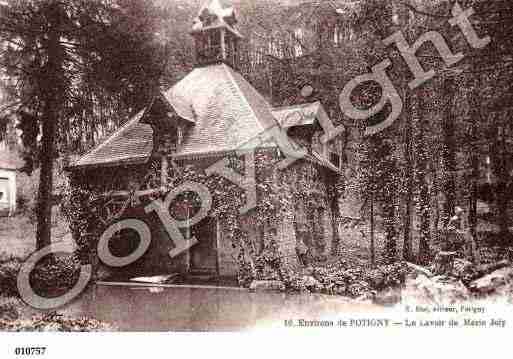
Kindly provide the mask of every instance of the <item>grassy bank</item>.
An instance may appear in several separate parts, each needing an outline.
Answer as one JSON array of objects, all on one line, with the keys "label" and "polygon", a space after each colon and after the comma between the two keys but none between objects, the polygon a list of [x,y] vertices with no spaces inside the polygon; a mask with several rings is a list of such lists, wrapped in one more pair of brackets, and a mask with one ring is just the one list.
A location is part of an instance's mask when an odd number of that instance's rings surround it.
[{"label": "grassy bank", "polygon": [[[35,251],[36,246],[34,225],[27,216],[19,216],[11,218],[0,218],[0,242],[2,249],[0,256],[0,331],[110,331],[115,329],[108,324],[89,318],[79,318],[68,315],[65,309],[55,312],[42,312],[32,308],[19,299],[16,282],[18,273],[25,258]],[[72,256],[60,256],[51,261],[43,261],[31,275],[31,282],[37,293],[43,296],[52,297],[64,292],[75,283],[78,276],[78,263]],[[53,243],[65,242],[71,244],[71,239],[66,223],[57,217],[53,222]]]}]

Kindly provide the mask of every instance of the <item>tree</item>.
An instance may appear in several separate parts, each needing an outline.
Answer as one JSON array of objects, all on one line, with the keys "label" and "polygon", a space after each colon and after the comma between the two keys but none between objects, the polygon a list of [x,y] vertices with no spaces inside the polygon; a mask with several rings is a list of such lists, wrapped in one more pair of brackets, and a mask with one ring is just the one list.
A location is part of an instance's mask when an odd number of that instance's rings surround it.
[{"label": "tree", "polygon": [[52,178],[54,161],[58,156],[71,150],[82,150],[94,144],[105,132],[119,124],[125,115],[139,109],[147,103],[160,85],[159,80],[163,72],[161,46],[154,41],[156,10],[149,1],[125,0],[76,0],[63,2],[56,0],[12,0],[0,6],[0,67],[4,84],[14,104],[8,114],[16,119],[21,130],[28,163],[40,164],[40,177],[37,204],[37,249],[51,244]]},{"label": "tree", "polygon": [[424,264],[428,262],[430,242],[431,242],[431,235],[430,220],[431,216],[430,195],[428,178],[428,174],[430,159],[428,148],[429,148],[429,128],[427,125],[427,117],[425,113],[425,97],[429,96],[421,89],[419,94],[413,97],[412,102],[412,115],[414,123],[414,156],[415,160],[414,169],[414,175],[417,191],[415,201],[417,215],[420,222],[419,255],[419,261]]},{"label": "tree", "polygon": [[[491,184],[494,194],[493,201],[495,205],[496,220],[499,225],[502,239],[501,244],[510,245],[513,239],[509,231],[510,223],[510,206],[512,199],[513,183],[512,168],[513,170],[511,143],[513,139],[513,128],[509,120],[512,111],[511,104],[513,97],[513,85],[510,80],[513,75],[513,5],[511,1],[498,0],[493,2],[480,0],[470,0],[465,3],[473,6],[476,13],[475,18],[480,21],[475,25],[479,36],[489,36],[491,40],[484,51],[475,50],[470,57],[464,69],[466,75],[475,79],[470,85],[471,89],[471,137],[474,150],[481,155],[489,158],[495,181]],[[474,157],[472,161],[473,182],[471,183],[474,203],[477,196],[476,179],[479,175],[479,166],[478,159]]]}]

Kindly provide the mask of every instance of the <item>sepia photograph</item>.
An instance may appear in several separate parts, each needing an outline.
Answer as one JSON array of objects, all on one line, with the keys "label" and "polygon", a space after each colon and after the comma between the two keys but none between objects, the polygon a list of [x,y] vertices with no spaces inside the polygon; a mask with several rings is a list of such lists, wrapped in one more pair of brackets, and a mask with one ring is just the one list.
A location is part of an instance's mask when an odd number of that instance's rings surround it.
[{"label": "sepia photograph", "polygon": [[513,324],[513,10],[512,0],[0,0],[0,353],[0,357],[60,358],[58,345],[78,332],[92,336],[83,352],[98,350],[96,343],[114,333],[123,333],[126,353],[146,333],[166,348],[158,333],[184,335],[199,344],[200,333],[245,333],[251,346],[258,341],[250,333],[345,337],[398,331],[405,333],[434,329],[463,335],[468,331],[508,333]]}]

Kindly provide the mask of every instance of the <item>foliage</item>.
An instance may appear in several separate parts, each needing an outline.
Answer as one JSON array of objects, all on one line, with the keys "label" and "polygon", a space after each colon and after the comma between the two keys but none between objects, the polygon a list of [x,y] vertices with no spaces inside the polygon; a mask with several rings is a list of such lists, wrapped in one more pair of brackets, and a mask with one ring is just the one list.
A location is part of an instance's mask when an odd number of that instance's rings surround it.
[{"label": "foliage", "polygon": [[73,238],[78,246],[77,253],[78,257],[83,264],[90,264],[90,254],[94,252],[97,241],[89,242],[95,236],[91,236],[92,228],[97,227],[98,232],[104,227],[100,225],[98,215],[99,206],[93,204],[96,197],[92,191],[77,186],[69,185],[66,189],[63,196],[63,200],[61,204],[61,213],[67,221]]},{"label": "foliage", "polygon": [[0,321],[13,321],[18,319],[19,317],[19,312],[18,308],[20,304],[17,300],[12,300],[14,299],[10,298],[5,300],[4,299],[0,299]]},{"label": "foliage", "polygon": [[[273,151],[262,150],[255,153],[255,165],[257,181],[257,205],[246,215],[240,215],[239,211],[246,203],[246,195],[243,189],[225,178],[215,173],[207,175],[204,168],[197,164],[187,164],[170,166],[168,176],[169,180],[165,188],[156,197],[163,198],[170,190],[188,182],[198,183],[207,187],[213,199],[208,215],[221,221],[227,239],[237,251],[237,259],[242,272],[246,270],[250,272],[254,271],[255,243],[249,243],[247,234],[243,229],[243,221],[249,221],[256,226],[262,226],[272,220],[274,226],[280,219],[276,216],[280,203],[274,188],[272,177],[273,173],[268,170],[277,160]],[[72,233],[79,247],[79,255],[82,261],[89,263],[94,258],[96,243],[102,232],[118,218],[105,216],[106,209],[112,201],[107,194],[107,183],[103,182],[104,188],[100,186],[90,186],[82,182],[79,178],[74,178],[66,191],[62,207],[62,211],[69,222]],[[195,193],[187,192],[176,197],[169,208],[173,217],[182,220],[193,217],[202,205],[201,200]],[[237,156],[227,157],[230,169],[244,173],[244,162]],[[141,205],[145,205],[155,198],[154,196],[143,196]],[[145,168],[146,173],[151,173],[152,163]],[[132,206],[131,199],[126,199]]]},{"label": "foliage", "polygon": [[362,179],[361,184],[362,197],[368,201],[375,201],[381,204],[386,239],[384,256],[389,263],[393,262],[397,259],[396,246],[397,237],[396,228],[397,224],[396,207],[399,185],[398,162],[396,157],[395,144],[388,138],[382,135],[378,135],[365,141],[362,146],[363,147],[360,165]]},{"label": "foliage", "polygon": [[[125,198],[113,212],[123,213],[127,206],[144,206],[156,198],[164,198],[170,190],[191,182],[204,185],[212,196],[212,203],[208,215],[219,220],[223,229],[223,237],[232,245],[239,268],[239,283],[248,287],[253,279],[269,276],[279,277],[283,266],[287,268],[288,264],[277,260],[282,254],[276,241],[276,228],[286,219],[293,221],[297,204],[303,203],[307,206],[306,210],[322,207],[329,211],[330,204],[336,193],[336,188],[328,190],[320,179],[322,172],[317,166],[306,161],[300,161],[283,171],[275,172],[275,165],[281,159],[273,149],[261,149],[254,152],[257,199],[256,206],[246,214],[240,214],[240,210],[246,203],[246,193],[242,188],[216,173],[207,175],[205,169],[209,165],[198,161],[194,162],[172,163],[168,170],[168,180],[163,190],[158,181],[152,184],[154,188],[160,188],[155,195],[140,197],[141,203],[135,203],[132,198]],[[89,180],[85,183],[79,174],[71,179],[64,198],[62,211],[69,222],[73,236],[79,247],[79,257],[84,264],[94,261],[96,243],[103,230],[118,219],[114,216],[105,216],[106,210],[113,201],[108,195],[112,185],[101,180],[96,184]],[[170,212],[173,218],[182,220],[193,217],[202,205],[201,198],[191,191],[177,196],[170,205]],[[230,155],[223,158],[232,170],[242,174],[246,172],[245,166],[250,164],[241,157]],[[160,173],[154,173],[159,166],[149,163],[130,177],[139,177],[146,184],[146,178],[153,173],[160,179]],[[263,247],[249,238],[247,231],[248,226],[257,229],[265,229]],[[327,245],[318,241],[317,246],[324,251]],[[341,182],[332,185],[340,187]]]},{"label": "foliage", "polygon": [[[373,139],[361,143],[365,157],[366,148],[374,147],[376,156],[372,167],[393,168],[391,178],[402,172],[406,180],[398,181],[375,177],[366,170],[365,159],[357,159],[359,154],[349,152],[347,156],[357,160],[346,164],[358,167],[353,171],[359,179],[348,190],[370,193],[367,187],[369,177],[383,181],[376,186],[389,192],[388,198],[378,195],[389,244],[386,255],[394,259],[394,237],[398,227],[404,228],[407,259],[412,260],[410,247],[413,223],[420,222],[420,247],[418,253],[420,261],[425,261],[430,245],[432,228],[442,227],[457,205],[470,208],[471,222],[475,230],[478,183],[482,177],[484,157],[490,156],[491,167],[498,183],[493,185],[495,194],[495,219],[500,225],[503,232],[507,231],[511,198],[510,146],[506,146],[513,132],[506,121],[511,110],[503,104],[511,102],[511,54],[513,48],[511,38],[511,2],[505,1],[489,2],[481,0],[459,2],[464,9],[473,6],[476,13],[470,18],[480,37],[491,36],[493,42],[485,49],[472,49],[456,27],[451,27],[448,22],[454,2],[441,0],[423,1],[418,0],[385,2],[368,0],[359,2],[357,11],[344,13],[353,16],[350,21],[340,18],[341,23],[347,24],[357,35],[337,43],[332,40],[334,14],[324,11],[324,2],[308,2],[287,8],[272,7],[274,14],[264,8],[259,10],[267,19],[256,16],[252,26],[267,35],[266,40],[284,48],[268,52],[270,60],[252,72],[267,74],[262,89],[270,82],[272,102],[279,105],[308,101],[321,100],[335,121],[342,121],[351,132],[350,139],[359,142],[359,125],[343,117],[336,101],[341,88],[354,76],[368,72],[370,67],[388,56],[394,62],[389,74],[394,84],[405,89],[401,94],[405,103],[404,113],[391,129]],[[424,46],[416,52],[424,69],[437,69],[437,77],[431,81],[418,97],[407,88],[411,73],[394,46],[385,48],[381,40],[397,31],[402,31],[410,45],[430,29],[441,33],[454,51],[463,51],[466,56],[458,65],[448,70],[433,46]],[[370,85],[355,91],[353,102],[363,108],[371,106],[378,98]],[[306,82],[315,86],[314,94],[307,99],[300,97],[300,90]],[[381,141],[392,143],[394,158],[380,152]],[[290,40],[290,29],[301,28],[308,38]],[[422,109],[414,113],[414,108],[419,106],[419,97],[423,99]],[[398,223],[397,217],[403,213],[403,223]],[[322,28],[314,25],[319,22],[327,23]],[[294,51],[294,46],[310,51]],[[390,109],[385,109],[380,116],[385,116]],[[409,209],[415,204],[415,214]],[[408,123],[414,127],[408,131]]]},{"label": "foliage", "polygon": [[17,276],[21,268],[23,262],[22,258],[21,258],[3,253],[0,256],[0,295],[8,297],[14,297],[18,296],[17,283]]},{"label": "foliage", "polygon": [[[454,2],[442,0],[379,1],[365,0],[341,13],[334,11],[329,2],[305,2],[290,6],[278,1],[243,1],[238,1],[240,28],[248,40],[243,42],[241,72],[276,105],[321,101],[333,121],[346,125],[348,138],[358,144],[345,147],[348,163],[357,178],[347,191],[375,192],[375,201],[387,235],[386,258],[396,259],[397,229],[402,228],[405,234],[405,249],[412,233],[422,238],[418,254],[422,262],[429,251],[432,229],[444,224],[456,205],[469,208],[475,228],[477,185],[485,170],[491,171],[495,182],[492,186],[495,220],[505,232],[508,227],[512,188],[511,149],[507,144],[513,132],[508,121],[511,109],[504,105],[511,102],[511,56],[512,50],[511,1],[460,0],[462,8],[473,6],[477,13],[471,17],[480,36],[487,34],[494,40],[485,50],[470,48],[458,29],[448,24]],[[141,104],[133,99],[153,86],[169,87],[193,67],[193,40],[186,34],[199,3],[181,0],[161,3],[162,11],[156,11],[147,2],[129,1],[87,3],[73,0],[70,14],[83,14],[87,21],[87,40],[80,21],[76,40],[95,51],[84,52],[74,45],[64,50],[75,53],[93,64],[72,88],[73,99],[89,100],[72,106],[67,101],[65,114],[74,121],[65,121],[59,132],[72,135],[77,145],[91,146],[108,129],[119,122],[122,115]],[[389,130],[372,139],[361,139],[361,124],[344,117],[339,108],[338,96],[345,83],[387,57],[394,61],[389,73],[394,84],[406,90],[401,94],[405,103],[404,115]],[[425,69],[437,69],[437,76],[419,96],[406,87],[412,75],[394,46],[385,47],[381,40],[399,29],[411,44],[429,29],[441,32],[455,50],[464,51],[466,58],[448,70],[432,46],[424,46],[417,52]],[[259,193],[266,193],[255,212],[261,224],[280,210],[291,213],[301,191],[284,186],[283,191],[272,189],[272,180],[259,181]],[[233,200],[238,207],[244,199],[235,195],[226,202],[218,201],[219,215],[224,212],[231,238],[245,248],[239,259],[246,263],[252,249],[227,203]],[[18,113],[25,142],[37,143],[39,117],[32,111],[22,111]],[[354,91],[354,103],[363,108],[372,105],[378,98],[377,86],[368,85]],[[314,93],[305,99],[300,93],[305,83],[314,86]],[[335,32],[347,27],[348,31],[341,41],[333,42]],[[66,58],[70,69],[83,71],[70,56]],[[37,158],[38,146],[27,149],[30,158]],[[321,200],[309,194],[303,201],[314,203]],[[490,169],[485,169],[481,161],[490,156]],[[12,77],[19,70],[6,68],[5,73]],[[421,229],[418,235],[412,226],[418,221]],[[301,38],[294,32],[299,26],[304,30]],[[223,191],[224,181],[213,189]],[[31,54],[19,53],[25,60]],[[134,45],[119,47],[120,42]],[[248,264],[248,273],[252,273],[252,264]],[[92,84],[87,89],[81,84]]]},{"label": "foliage", "polygon": [[[0,38],[4,51],[0,60],[2,73],[8,77],[3,83],[13,103],[7,114],[16,115],[27,151],[37,150],[39,129],[38,122],[43,121],[41,114],[47,82],[59,82],[62,108],[59,108],[59,151],[85,150],[109,130],[117,126],[127,113],[137,110],[148,102],[154,88],[158,85],[163,61],[160,46],[154,36],[160,17],[156,8],[148,1],[84,1],[78,0],[61,3],[50,1],[34,1],[26,0],[19,2],[12,1],[1,7],[0,15],[3,25],[0,29]],[[61,52],[63,73],[48,80],[45,76],[50,76],[46,56],[57,50]],[[50,21],[58,21],[61,38],[58,50],[50,49],[48,43],[43,41],[52,27]],[[63,7],[53,10],[54,5]]]},{"label": "foliage", "polygon": [[286,283],[288,290],[297,291],[307,291],[345,296],[356,298],[363,296],[373,297],[379,291],[398,287],[405,283],[407,272],[407,268],[403,262],[399,262],[389,265],[378,266],[374,269],[367,268],[351,265],[350,267],[345,261],[340,261],[323,266],[316,266],[310,269],[311,276],[300,277],[296,275],[291,277]]},{"label": "foliage", "polygon": [[62,2],[53,0],[35,1],[30,0],[18,1],[13,0],[0,4],[0,78],[12,102],[3,116],[8,116],[18,123],[25,151],[26,170],[30,172],[38,164],[41,170],[38,193],[37,213],[37,247],[42,248],[51,242],[52,181],[53,165],[56,158],[71,151],[82,150],[93,144],[107,131],[120,124],[124,115],[140,108],[149,102],[159,84],[162,66],[160,47],[154,40],[155,27],[153,22],[158,13],[149,1],[101,1],[90,1],[78,0]]},{"label": "foliage", "polygon": [[422,97],[428,97],[427,91],[422,91],[419,96],[412,96],[412,113],[414,132],[413,140],[414,144],[414,172],[413,174],[416,188],[415,207],[420,223],[419,262],[427,264],[429,256],[429,247],[431,240],[431,230],[430,225],[431,209],[428,176],[429,164],[430,158],[428,149],[430,145],[428,134],[429,129],[426,120],[426,116],[423,112],[426,99]]},{"label": "foliage", "polygon": [[116,329],[113,326],[95,319],[85,318],[71,318],[55,312],[51,312],[35,316],[29,319],[4,320],[0,320],[0,330],[12,332],[95,332],[112,331]]},{"label": "foliage", "polygon": [[281,258],[278,246],[275,240],[271,240],[265,244],[264,248],[262,252],[257,258],[255,262],[255,275],[253,279],[266,280],[275,280],[279,279],[279,269],[281,265]]},{"label": "foliage", "polygon": [[[60,293],[64,293],[74,286],[79,276],[80,269],[78,260],[73,256],[46,258],[39,262],[31,273],[30,277],[31,285],[37,293],[43,296],[54,296]],[[10,255],[2,255],[0,262],[0,295],[8,297],[18,297],[17,281],[17,277],[23,263],[23,259]]]},{"label": "foliage", "polygon": [[55,297],[67,292],[73,287],[78,280],[80,272],[80,263],[76,257],[72,255],[68,256],[57,256],[53,258],[44,259],[38,263],[30,275],[30,281],[34,291],[40,295],[45,296]]}]

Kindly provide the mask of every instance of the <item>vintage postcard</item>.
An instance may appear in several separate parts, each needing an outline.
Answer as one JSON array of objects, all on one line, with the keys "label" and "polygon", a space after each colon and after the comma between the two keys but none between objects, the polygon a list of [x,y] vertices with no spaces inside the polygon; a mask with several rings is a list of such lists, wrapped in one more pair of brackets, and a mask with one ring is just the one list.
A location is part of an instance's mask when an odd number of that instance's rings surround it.
[{"label": "vintage postcard", "polygon": [[[221,345],[207,334],[231,333],[225,339],[254,346],[261,338],[291,336],[297,350],[302,337],[330,338],[348,356],[350,344],[369,347],[372,338],[398,333],[409,346],[426,331],[445,333],[462,342],[469,332],[503,338],[513,326],[513,71],[513,1],[507,0],[0,0],[0,358],[59,358],[71,355],[62,348],[71,348],[78,359],[121,347],[123,357],[164,356],[171,342],[188,342],[187,355]],[[497,346],[482,340],[474,344],[488,353]],[[146,353],[139,338],[147,339]]]}]

